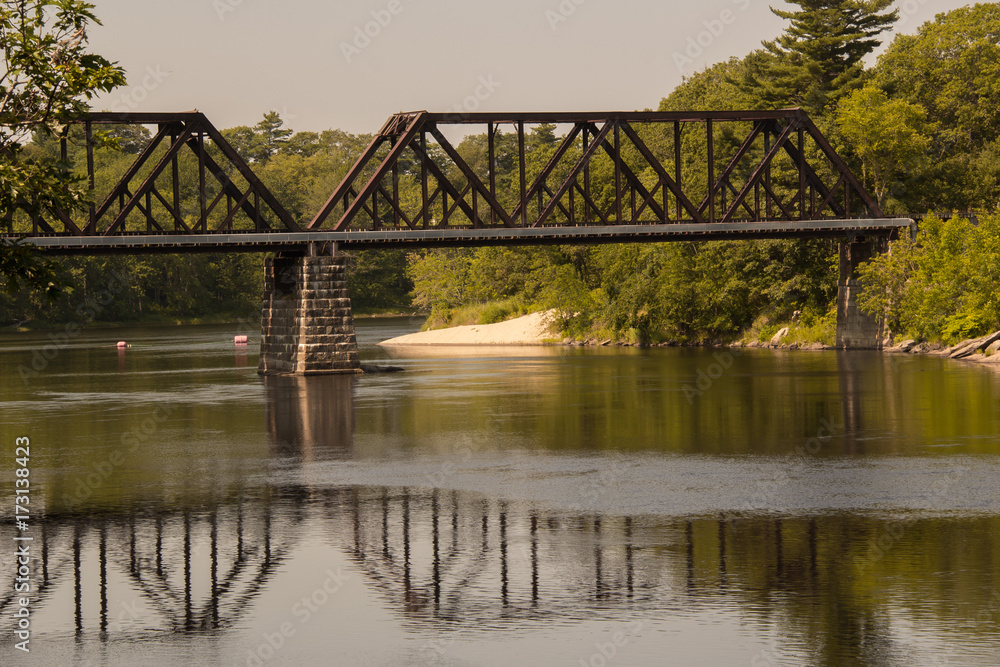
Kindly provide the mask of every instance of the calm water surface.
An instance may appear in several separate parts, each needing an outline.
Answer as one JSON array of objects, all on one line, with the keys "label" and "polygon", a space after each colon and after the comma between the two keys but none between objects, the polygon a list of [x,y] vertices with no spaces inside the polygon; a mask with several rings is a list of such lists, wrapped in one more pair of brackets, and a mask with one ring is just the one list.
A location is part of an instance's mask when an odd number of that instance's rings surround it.
[{"label": "calm water surface", "polygon": [[[406,373],[348,378],[258,378],[256,346],[236,350],[226,326],[88,331],[57,350],[45,334],[0,335],[0,420],[3,436],[0,489],[9,506],[0,533],[0,665],[749,665],[998,665],[1000,657],[1000,371],[938,360],[873,354],[518,348],[383,351],[374,343],[419,328],[419,320],[359,321],[358,333],[365,361],[401,365]],[[14,439],[30,436],[32,586],[30,655],[15,650]]]}]

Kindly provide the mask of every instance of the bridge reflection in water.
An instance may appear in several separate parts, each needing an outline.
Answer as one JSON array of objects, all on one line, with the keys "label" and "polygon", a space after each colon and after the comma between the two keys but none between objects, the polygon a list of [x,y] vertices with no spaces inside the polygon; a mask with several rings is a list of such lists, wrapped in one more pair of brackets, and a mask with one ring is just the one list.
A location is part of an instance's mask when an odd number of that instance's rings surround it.
[{"label": "bridge reflection in water", "polygon": [[[764,635],[776,630],[799,646],[803,662],[882,665],[886,648],[899,641],[898,627],[915,625],[975,644],[1000,631],[1000,614],[992,613],[999,582],[991,580],[1000,522],[995,516],[905,518],[902,531],[894,518],[844,513],[809,516],[617,516],[447,489],[323,485],[288,481],[307,462],[353,460],[355,434],[354,377],[265,378],[272,463],[285,473],[251,488],[221,489],[178,498],[139,499],[110,512],[52,513],[42,518],[32,548],[33,612],[38,619],[54,619],[63,605],[73,608],[69,628],[79,637],[104,642],[140,640],[154,633],[226,635],[274,612],[263,602],[264,593],[283,588],[305,561],[314,585],[325,577],[329,563],[294,559],[319,546],[339,549],[356,579],[408,629],[439,634],[522,630],[599,619],[677,619],[693,613],[738,610],[741,623]],[[2,563],[0,627],[10,629],[16,604],[14,564]],[[873,554],[869,545],[881,543],[892,535],[890,547]],[[1,527],[0,542],[11,544],[11,526]],[[355,604],[354,597],[333,598],[331,606]],[[923,545],[941,545],[930,553]]]},{"label": "bridge reflection in water", "polygon": [[[151,633],[195,634],[227,631],[267,611],[257,607],[266,588],[281,585],[295,551],[327,542],[343,551],[370,593],[384,601],[406,627],[432,632],[511,630],[600,618],[636,617],[651,612],[660,620],[723,607],[742,608],[747,623],[763,628],[786,625],[784,632],[811,634],[809,644],[865,665],[871,648],[892,642],[891,618],[901,615],[939,628],[955,610],[909,607],[910,585],[880,581],[881,594],[857,590],[873,583],[849,555],[852,541],[876,540],[890,530],[889,522],[848,515],[792,518],[757,518],[732,521],[720,516],[696,520],[605,516],[569,511],[549,511],[521,502],[500,502],[465,492],[371,487],[319,489],[271,486],[250,499],[207,501],[199,510],[137,507],[131,512],[82,516],[49,516],[34,551],[35,615],[61,600],[72,600],[74,633],[103,641],[140,638]],[[956,544],[974,544],[998,528],[995,517],[957,521],[923,520],[905,525],[915,544],[900,543],[891,561],[898,564],[921,552],[919,542],[932,534],[948,533]],[[957,572],[946,585],[964,588],[969,618],[990,605],[989,592],[977,592],[973,565],[981,555],[974,551],[921,555]],[[16,601],[13,592],[0,599],[0,615],[8,627]],[[952,633],[998,632],[998,622],[991,617],[987,626],[954,627]],[[2,589],[14,591],[13,576]],[[328,567],[316,563],[317,578]]]}]

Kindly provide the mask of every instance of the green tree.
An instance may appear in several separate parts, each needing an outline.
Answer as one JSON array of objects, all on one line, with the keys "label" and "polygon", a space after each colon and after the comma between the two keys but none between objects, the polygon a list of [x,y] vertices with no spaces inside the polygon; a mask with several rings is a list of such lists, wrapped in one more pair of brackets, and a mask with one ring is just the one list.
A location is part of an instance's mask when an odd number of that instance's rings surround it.
[{"label": "green tree", "polygon": [[[0,215],[6,223],[6,231],[13,231],[12,220],[17,211],[32,215],[46,214],[58,210],[72,211],[84,208],[88,202],[86,190],[69,165],[57,159],[24,155],[22,148],[37,133],[56,134],[67,123],[88,111],[88,101],[101,92],[109,92],[126,82],[123,71],[118,65],[88,50],[87,29],[90,24],[100,24],[92,11],[94,5],[78,0],[23,0],[0,5],[0,43],[5,63],[5,72],[0,81]],[[50,264],[38,258],[31,259],[25,251],[0,244],[0,273],[10,291],[26,286],[54,292],[59,288]]]},{"label": "green tree", "polygon": [[893,0],[789,0],[800,9],[791,12],[772,8],[774,14],[791,22],[784,34],[773,41],[764,41],[764,47],[773,57],[765,62],[761,75],[750,79],[752,89],[768,106],[779,107],[791,105],[800,106],[813,113],[831,110],[842,97],[859,86],[863,73],[862,59],[881,45],[878,36],[893,25],[899,16],[897,11],[881,13],[893,4]]},{"label": "green tree", "polygon": [[352,307],[357,311],[374,311],[392,309],[410,308],[410,292],[415,288],[407,273],[407,253],[403,250],[367,250],[354,254],[348,279],[348,285],[352,301]]},{"label": "green tree", "polygon": [[287,144],[289,139],[293,134],[292,130],[283,128],[284,122],[277,111],[270,111],[264,114],[263,118],[255,127],[256,132],[261,138],[260,144],[262,157],[261,161],[265,162],[277,153],[281,148]]},{"label": "green tree", "polygon": [[911,173],[924,161],[930,144],[930,133],[934,127],[927,119],[926,111],[920,106],[901,100],[890,100],[882,90],[873,85],[868,85],[843,98],[838,106],[836,117],[841,135],[861,161],[864,184],[872,190],[883,209],[891,183],[902,174]]},{"label": "green tree", "polygon": [[260,160],[262,156],[261,139],[254,129],[248,126],[237,126],[222,131],[222,135],[226,140],[243,159],[248,162],[255,162]]},{"label": "green tree", "polygon": [[910,210],[994,208],[1000,199],[1000,3],[982,3],[941,14],[920,27],[915,35],[899,35],[879,59],[872,78],[891,98],[910,102],[926,109],[929,120],[936,124],[931,149],[933,162],[909,179],[906,190],[898,193]]},{"label": "green tree", "polygon": [[860,306],[867,312],[885,316],[894,333],[951,344],[963,339],[985,334],[1000,327],[1000,217],[995,214],[982,217],[977,224],[962,218],[943,220],[934,217],[923,220],[917,241],[903,240],[895,242],[888,253],[878,256],[861,267],[859,275],[866,287],[859,300]]}]

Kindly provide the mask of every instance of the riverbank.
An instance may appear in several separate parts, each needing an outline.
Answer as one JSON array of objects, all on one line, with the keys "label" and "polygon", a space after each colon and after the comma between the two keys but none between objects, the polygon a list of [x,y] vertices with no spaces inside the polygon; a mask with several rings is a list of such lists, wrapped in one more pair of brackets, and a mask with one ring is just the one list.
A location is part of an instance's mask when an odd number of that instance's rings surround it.
[{"label": "riverbank", "polygon": [[942,357],[976,363],[1000,365],[1000,330],[987,336],[965,340],[951,347],[923,342],[919,343],[913,340],[907,340],[884,350],[885,352],[899,354],[917,354]]},{"label": "riverbank", "polygon": [[[562,336],[554,326],[559,311],[550,310],[516,318],[498,324],[467,325],[426,331],[390,339],[378,344],[387,347],[424,346],[428,347],[531,346],[545,345],[619,347],[702,347],[706,345],[667,343],[645,345],[604,339],[573,340]],[[881,350],[885,353],[935,356],[976,363],[1000,365],[1000,330],[988,336],[966,340],[949,347],[940,344],[907,340]],[[779,330],[769,341],[753,340],[741,340],[717,347],[770,349],[778,350],[831,351],[839,348],[821,342],[795,341],[788,327]]]}]

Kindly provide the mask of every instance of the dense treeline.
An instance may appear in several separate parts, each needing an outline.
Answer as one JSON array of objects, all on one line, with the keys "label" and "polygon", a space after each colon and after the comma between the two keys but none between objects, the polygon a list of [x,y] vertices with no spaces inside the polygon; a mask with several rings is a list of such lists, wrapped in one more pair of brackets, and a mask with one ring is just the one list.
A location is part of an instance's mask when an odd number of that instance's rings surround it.
[{"label": "dense treeline", "polygon": [[[661,111],[797,107],[806,109],[889,214],[994,210],[1000,197],[1000,128],[996,117],[1000,95],[1000,3],[980,4],[940,15],[911,35],[898,36],[870,69],[863,69],[862,58],[878,45],[877,35],[894,21],[887,2],[798,2],[800,12],[775,12],[791,22],[784,36],[743,58],[717,64],[692,76],[659,104]],[[645,341],[705,341],[749,334],[768,337],[784,323],[797,319],[792,336],[833,343],[837,270],[835,241],[742,241],[580,249],[427,253],[411,265],[417,304],[435,310],[431,325],[475,319],[488,322],[518,311],[555,307],[564,311],[566,334]],[[996,266],[991,219],[977,227],[959,219],[943,225],[928,220],[916,244],[905,239],[867,269],[870,309],[887,315],[893,332],[948,341],[1000,327],[1000,316],[989,267]],[[686,146],[689,170],[704,157],[702,146]]]},{"label": "dense treeline", "polygon": [[[169,321],[225,321],[259,317],[264,255],[252,254],[209,254],[73,257],[56,261],[65,290],[54,303],[44,293],[21,290],[0,294],[0,324],[44,324],[78,319],[78,309],[99,295],[108,302],[97,309],[95,322]],[[291,133],[277,114],[270,111],[255,127],[237,127],[223,132],[300,223],[322,203],[371,138],[336,131]],[[401,252],[359,253],[353,257],[352,293],[359,311],[409,308],[412,285],[406,275],[406,256]],[[148,130],[140,126],[112,127],[101,139],[106,143],[95,150],[95,198],[99,203],[152,138]],[[189,224],[196,219],[201,205],[197,190],[197,163],[193,154],[185,152],[180,155],[180,211]],[[58,155],[59,145],[55,138],[39,134],[25,150],[28,155]],[[79,132],[70,136],[68,157],[83,174],[85,142]],[[29,223],[24,215],[12,221],[15,231]],[[214,146],[207,149],[221,163],[225,163]]]},{"label": "dense treeline", "polygon": [[891,252],[862,267],[861,276],[867,287],[862,297],[862,305],[872,312],[884,314],[890,330],[902,336],[953,343],[993,332],[1000,327],[1000,217],[994,214],[974,221],[958,217],[944,221],[936,217],[923,220],[918,240],[902,239],[894,243]]},{"label": "dense treeline", "polygon": [[[872,67],[865,69],[864,58],[879,46],[879,35],[895,21],[890,0],[802,2],[794,12],[776,12],[789,22],[784,34],[743,58],[720,63],[688,78],[658,105],[661,111],[805,107],[888,213],[994,210],[1000,195],[1000,77],[1000,3],[980,4],[940,15],[913,35],[898,36]],[[835,242],[818,240],[692,243],[612,246],[356,253],[351,290],[358,311],[418,308],[431,313],[432,326],[467,321],[494,321],[539,308],[559,308],[567,336],[622,338],[639,342],[731,339],[748,330],[764,336],[795,316],[801,335],[821,339],[832,337],[837,275]],[[61,259],[60,263],[74,291],[54,305],[30,291],[0,296],[0,322],[70,319],[76,305],[117,275],[127,284],[99,314],[98,320],[252,317],[260,298],[262,257],[250,254]],[[232,128],[224,134],[299,222],[310,219],[371,138],[336,131],[292,133],[272,111],[255,126]],[[961,309],[935,318],[932,306],[913,312],[914,299],[901,296],[918,274],[902,272],[885,257],[869,269],[871,308],[886,309],[896,332],[947,338],[999,325],[997,309],[989,298],[961,300]],[[105,194],[148,139],[148,133],[116,128],[108,137],[120,150],[99,149],[97,195]],[[499,196],[508,204],[519,192],[514,134],[502,133],[497,141]],[[560,143],[553,126],[540,125],[528,134],[528,178],[539,172]],[[900,242],[890,256],[918,264],[927,253],[944,252],[933,243],[939,229],[929,222],[918,243]],[[598,205],[608,207],[615,197],[611,159],[597,159],[591,171]],[[486,137],[469,135],[457,147],[474,171],[486,174]],[[706,146],[694,136],[685,145],[684,178],[702,180]],[[402,167],[400,185],[404,202],[420,200],[415,168]],[[954,275],[953,294],[968,289],[975,264]],[[184,215],[196,215],[199,204],[194,188],[181,194]],[[59,148],[54,140],[37,135],[32,150],[53,154]],[[655,149],[666,141],[653,133],[642,137]],[[719,142],[738,142],[742,137],[721,133]],[[180,165],[192,175],[197,165],[189,158]],[[987,232],[968,226],[977,239]]]}]

